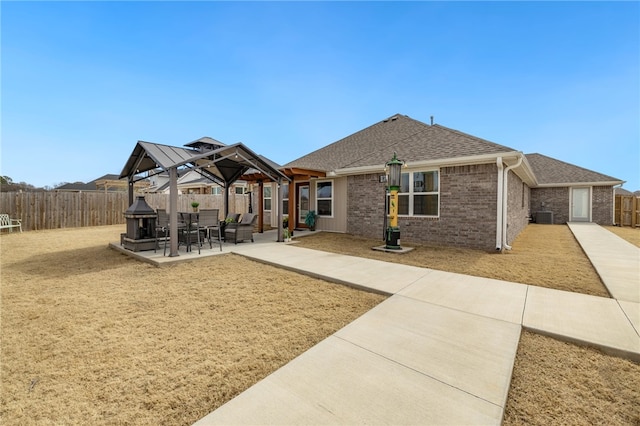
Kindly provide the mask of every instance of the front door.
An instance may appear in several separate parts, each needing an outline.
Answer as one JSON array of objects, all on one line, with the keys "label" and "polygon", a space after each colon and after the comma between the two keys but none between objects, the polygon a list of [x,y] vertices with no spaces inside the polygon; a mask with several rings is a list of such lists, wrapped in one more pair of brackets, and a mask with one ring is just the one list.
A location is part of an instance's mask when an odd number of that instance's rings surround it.
[{"label": "front door", "polygon": [[581,222],[590,222],[591,206],[590,188],[571,188],[571,214],[570,221]]},{"label": "front door", "polygon": [[297,220],[296,227],[306,227],[305,221],[307,214],[309,211],[310,202],[309,197],[309,183],[304,183],[302,184],[297,184]]}]

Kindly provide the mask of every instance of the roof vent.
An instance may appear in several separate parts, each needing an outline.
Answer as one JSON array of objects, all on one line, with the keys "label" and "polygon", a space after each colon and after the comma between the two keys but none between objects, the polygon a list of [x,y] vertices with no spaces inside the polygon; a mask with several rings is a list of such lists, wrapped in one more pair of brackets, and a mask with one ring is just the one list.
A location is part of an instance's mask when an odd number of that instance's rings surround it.
[{"label": "roof vent", "polygon": [[430,117],[430,124],[433,125],[434,123],[434,117],[432,114]]}]

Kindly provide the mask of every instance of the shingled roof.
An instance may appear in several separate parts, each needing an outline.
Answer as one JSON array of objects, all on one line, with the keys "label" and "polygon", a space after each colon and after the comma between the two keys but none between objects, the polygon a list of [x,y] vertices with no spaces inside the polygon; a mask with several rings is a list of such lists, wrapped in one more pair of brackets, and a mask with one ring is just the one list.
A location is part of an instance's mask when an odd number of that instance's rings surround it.
[{"label": "shingled roof", "polygon": [[458,158],[463,157],[510,152],[517,150],[438,125],[429,125],[401,114],[397,114],[360,131],[284,165],[283,167],[295,167],[315,170],[332,171],[346,168],[382,165],[392,157],[394,150],[405,162]]},{"label": "shingled roof", "polygon": [[591,183],[600,183],[607,185],[619,184],[623,182],[622,180],[590,170],[536,153],[525,155],[537,179],[539,185],[556,185],[560,184]]}]

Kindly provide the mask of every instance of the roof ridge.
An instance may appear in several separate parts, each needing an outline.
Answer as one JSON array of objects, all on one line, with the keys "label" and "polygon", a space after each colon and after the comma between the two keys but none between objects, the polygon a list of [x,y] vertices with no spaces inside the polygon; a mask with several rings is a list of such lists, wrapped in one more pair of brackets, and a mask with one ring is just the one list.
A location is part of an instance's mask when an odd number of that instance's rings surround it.
[{"label": "roof ridge", "polygon": [[508,146],[491,141],[487,139],[481,138],[464,132],[434,123],[431,127],[437,127],[447,131],[458,134],[465,137],[473,139],[491,144],[502,147],[507,148],[513,151],[517,151],[517,150]]},{"label": "roof ridge", "polygon": [[330,150],[342,142],[359,134],[365,133],[376,126],[386,123],[390,121],[394,121],[399,118],[409,120],[420,125],[429,126],[424,123],[414,119],[404,114],[396,113],[384,119],[374,123],[362,129],[356,131],[352,133],[329,144],[319,148],[298,158],[288,162],[281,167],[288,167],[288,165],[294,163],[323,151],[328,151]]},{"label": "roof ridge", "polygon": [[[413,120],[419,123],[423,124],[428,127],[426,127],[417,131],[414,133],[410,134],[403,138],[389,144],[389,147],[394,147],[404,142],[408,139],[420,134],[431,130],[431,126],[428,125],[417,120]],[[344,165],[344,169],[352,164],[362,160],[369,157],[376,155],[376,153],[370,153],[354,160],[348,164]]]},{"label": "roof ridge", "polygon": [[[412,118],[406,115],[396,114],[392,116],[373,125],[369,127],[391,120],[395,118],[402,117],[417,123],[425,127],[403,138],[389,144],[390,148],[401,143],[407,139],[415,136],[421,133],[429,130],[431,126],[425,123],[418,120]],[[344,165],[343,167],[347,167],[354,163],[371,156],[374,153],[371,153],[355,159],[349,163]]]}]

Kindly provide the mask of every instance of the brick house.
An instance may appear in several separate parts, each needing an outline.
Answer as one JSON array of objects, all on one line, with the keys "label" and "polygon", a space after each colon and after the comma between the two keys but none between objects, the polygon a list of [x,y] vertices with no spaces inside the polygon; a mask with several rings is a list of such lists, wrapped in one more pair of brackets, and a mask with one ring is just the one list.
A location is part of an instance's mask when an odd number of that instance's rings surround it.
[{"label": "brick house", "polygon": [[283,191],[285,195],[283,213],[290,218],[288,222],[291,229],[304,227],[304,217],[310,209],[317,212],[316,229],[383,239],[386,203],[385,165],[396,151],[398,158],[405,161],[399,198],[399,223],[402,241],[493,250],[504,250],[529,222],[531,215],[543,210],[540,219],[553,216],[553,223],[564,223],[570,220],[582,220],[605,224],[613,224],[613,187],[623,181],[537,154],[525,155],[520,151],[436,124],[429,125],[400,114],[397,114],[282,166],[281,170],[292,180]]},{"label": "brick house", "polygon": [[534,172],[538,184],[531,191],[531,209],[533,214],[540,211],[547,211],[552,213],[552,223],[561,224],[573,221],[584,221],[607,225],[613,224],[615,190],[613,186],[623,184],[621,180],[589,170],[549,157],[539,154],[527,154],[526,157]]}]

